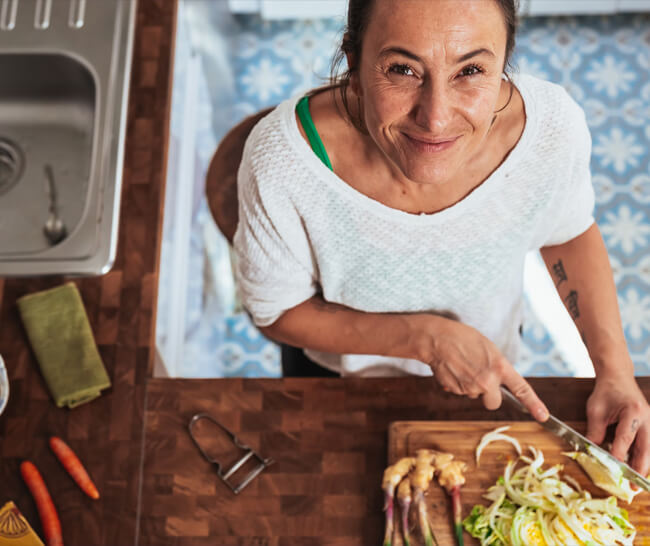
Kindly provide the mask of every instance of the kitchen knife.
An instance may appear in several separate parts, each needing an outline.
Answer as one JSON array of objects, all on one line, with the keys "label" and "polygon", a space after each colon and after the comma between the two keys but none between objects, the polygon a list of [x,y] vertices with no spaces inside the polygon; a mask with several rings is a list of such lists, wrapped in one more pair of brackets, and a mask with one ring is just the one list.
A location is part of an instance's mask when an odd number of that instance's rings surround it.
[{"label": "kitchen knife", "polygon": [[[597,453],[612,464],[617,466],[621,470],[623,477],[646,491],[650,491],[650,482],[626,464],[617,459],[607,451],[589,440],[570,426],[553,416],[549,414],[549,418],[544,422],[538,423],[554,434],[563,439],[571,446],[573,450],[585,453],[591,455],[590,451]],[[506,388],[501,385],[501,391],[503,398],[515,406],[524,413],[530,414],[527,408]]]}]

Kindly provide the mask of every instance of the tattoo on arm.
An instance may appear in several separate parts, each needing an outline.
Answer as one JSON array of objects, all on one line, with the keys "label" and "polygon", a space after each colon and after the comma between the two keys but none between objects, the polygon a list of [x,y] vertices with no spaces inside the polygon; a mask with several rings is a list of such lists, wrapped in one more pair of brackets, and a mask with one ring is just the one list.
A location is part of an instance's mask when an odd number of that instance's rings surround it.
[{"label": "tattoo on arm", "polygon": [[572,290],[564,300],[564,302],[570,314],[574,320],[580,317],[578,302],[578,294],[576,290]]},{"label": "tattoo on arm", "polygon": [[[575,321],[580,315],[578,304],[578,292],[574,290],[571,290],[564,300],[564,302],[570,314]],[[557,288],[564,282],[568,280],[568,278],[561,258],[557,262],[552,265],[552,275],[554,279],[556,288]],[[586,345],[585,337],[582,333],[582,338]]]},{"label": "tattoo on arm", "polygon": [[553,264],[552,267],[553,276],[555,279],[555,283],[556,289],[562,282],[567,281],[567,276],[561,258],[557,263]]}]

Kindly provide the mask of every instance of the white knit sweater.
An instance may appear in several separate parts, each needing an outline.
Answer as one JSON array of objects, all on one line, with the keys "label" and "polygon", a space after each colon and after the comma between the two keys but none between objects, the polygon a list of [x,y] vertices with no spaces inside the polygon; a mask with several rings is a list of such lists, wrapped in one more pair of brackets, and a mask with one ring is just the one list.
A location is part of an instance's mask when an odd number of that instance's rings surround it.
[{"label": "white knit sweater", "polygon": [[[243,301],[258,326],[271,325],[282,313],[320,292],[325,300],[366,312],[420,312],[450,310],[494,342],[510,361],[516,364],[522,315],[522,283],[525,254],[544,246],[564,243],[583,233],[593,222],[594,197],[589,168],[591,140],[583,111],[561,87],[525,74],[513,78],[525,104],[526,124],[519,142],[495,172],[464,199],[439,213],[417,215],[391,208],[353,189],[322,163],[301,135],[294,114],[298,96],[284,102],[256,125],[247,141],[238,176],[239,222],[235,238],[239,287]],[[394,375],[404,373],[431,375],[430,368],[422,362],[369,355],[337,355],[305,351],[312,359],[345,375]]]}]

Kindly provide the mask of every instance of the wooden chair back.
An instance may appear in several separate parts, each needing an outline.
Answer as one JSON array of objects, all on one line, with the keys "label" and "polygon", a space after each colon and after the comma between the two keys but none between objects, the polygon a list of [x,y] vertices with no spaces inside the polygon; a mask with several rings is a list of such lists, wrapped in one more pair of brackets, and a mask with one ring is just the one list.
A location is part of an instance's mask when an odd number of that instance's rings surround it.
[{"label": "wooden chair back", "polygon": [[252,129],[257,123],[261,119],[273,109],[269,108],[259,112],[245,119],[228,132],[217,148],[211,160],[207,173],[205,189],[208,204],[216,224],[228,241],[232,244],[238,220],[237,173],[242,157],[245,142]]}]

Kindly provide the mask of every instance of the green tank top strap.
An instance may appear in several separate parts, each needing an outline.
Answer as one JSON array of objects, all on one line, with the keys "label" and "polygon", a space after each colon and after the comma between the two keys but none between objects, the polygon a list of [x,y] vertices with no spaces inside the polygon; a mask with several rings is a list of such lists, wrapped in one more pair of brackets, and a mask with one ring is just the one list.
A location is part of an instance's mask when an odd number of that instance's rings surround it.
[{"label": "green tank top strap", "polygon": [[330,170],[333,170],[327,152],[313,122],[309,109],[309,96],[303,96],[296,105],[296,111],[313,151]]}]

